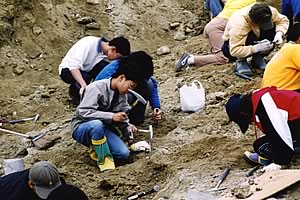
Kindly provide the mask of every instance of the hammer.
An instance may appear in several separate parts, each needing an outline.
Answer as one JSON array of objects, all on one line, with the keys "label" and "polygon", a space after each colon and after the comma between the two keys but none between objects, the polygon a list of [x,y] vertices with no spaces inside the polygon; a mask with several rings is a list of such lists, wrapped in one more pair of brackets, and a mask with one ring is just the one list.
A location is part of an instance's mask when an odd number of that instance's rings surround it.
[{"label": "hammer", "polygon": [[140,192],[136,194],[132,195],[125,199],[128,200],[134,200],[146,195],[147,194],[154,192],[158,192],[160,190],[160,186],[158,185],[153,186],[151,189],[147,190],[149,191]]},{"label": "hammer", "polygon": [[128,89],[129,92],[137,98],[137,100],[130,106],[133,107],[138,103],[138,101],[145,105],[147,104],[147,102],[141,95],[134,91],[130,89]]},{"label": "hammer", "polygon": [[149,125],[149,129],[148,130],[138,129],[139,133],[140,132],[148,133],[148,142],[150,146],[150,150],[151,152],[152,143],[153,133],[153,129],[152,125]]},{"label": "hammer", "polygon": [[0,120],[1,123],[11,123],[9,124],[21,123],[27,121],[34,120],[32,121],[36,122],[40,116],[39,114],[36,114],[34,117],[21,119],[13,120]]}]

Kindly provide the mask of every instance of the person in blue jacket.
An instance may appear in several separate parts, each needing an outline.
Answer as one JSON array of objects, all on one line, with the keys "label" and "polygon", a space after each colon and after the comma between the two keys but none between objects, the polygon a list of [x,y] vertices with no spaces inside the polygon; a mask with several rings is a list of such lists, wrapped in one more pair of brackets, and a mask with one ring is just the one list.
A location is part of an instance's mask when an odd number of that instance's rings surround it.
[{"label": "person in blue jacket", "polygon": [[300,1],[298,0],[282,0],[282,14],[286,15],[288,18],[290,23],[289,25],[289,29],[294,23],[299,22],[300,22]]},{"label": "person in blue jacket", "polygon": [[[149,70],[147,81],[142,84],[140,84],[133,90],[140,94],[145,100],[149,102],[153,110],[153,117],[156,122],[161,120],[160,98],[159,98],[157,82],[152,75],[152,74]],[[130,93],[128,93],[128,101],[132,108],[128,116],[131,123],[135,125],[138,125],[144,122],[144,116],[147,105],[143,105],[142,103],[137,101],[135,97]],[[129,54],[128,58],[136,61],[139,65],[145,69],[147,74],[147,70],[153,68],[152,57],[143,51],[139,51]],[[100,80],[110,78],[117,70],[119,66],[119,60],[117,60],[112,62],[103,68],[97,76],[95,80]]]},{"label": "person in blue jacket", "polygon": [[206,0],[205,3],[206,6],[209,12],[211,18],[215,17],[223,10],[224,4],[227,1],[223,0]]}]

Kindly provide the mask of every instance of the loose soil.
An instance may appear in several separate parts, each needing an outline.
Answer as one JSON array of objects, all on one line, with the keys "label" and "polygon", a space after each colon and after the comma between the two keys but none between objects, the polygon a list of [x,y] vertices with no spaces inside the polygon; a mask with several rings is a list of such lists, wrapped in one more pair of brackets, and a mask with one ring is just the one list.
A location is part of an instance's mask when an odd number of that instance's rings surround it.
[{"label": "loose soil", "polygon": [[[38,112],[41,116],[38,121],[12,125],[2,124],[3,128],[30,134],[48,133],[48,137],[60,137],[53,146],[46,150],[38,150],[33,147],[28,147],[28,141],[13,135],[0,133],[0,163],[9,158],[23,158],[27,167],[40,160],[49,160],[56,164],[66,181],[78,186],[86,192],[90,199],[121,199],[135,192],[147,190],[157,184],[162,188],[159,192],[148,195],[140,199],[180,200],[188,198],[189,189],[205,193],[216,185],[217,177],[227,166],[232,170],[222,185],[228,189],[209,193],[221,197],[234,197],[236,188],[249,183],[253,178],[244,176],[252,167],[242,156],[244,151],[251,150],[255,135],[253,126],[244,136],[236,125],[228,120],[223,106],[232,93],[244,93],[258,88],[261,80],[261,73],[256,73],[253,81],[242,80],[233,74],[232,64],[216,66],[193,67],[183,72],[175,73],[175,62],[182,53],[207,54],[209,50],[207,42],[201,33],[208,20],[208,14],[204,7],[203,1],[177,0],[145,0],[141,1],[123,0],[44,0],[36,1],[2,0],[0,4],[0,76],[2,80],[0,90],[0,118],[16,119],[34,116]],[[143,50],[153,56],[155,65],[155,76],[159,82],[159,89],[164,119],[159,125],[154,127],[153,152],[133,154],[131,163],[101,174],[89,157],[87,149],[72,139],[70,133],[70,119],[75,110],[68,96],[68,86],[58,77],[58,65],[70,47],[78,40],[87,35],[104,36],[111,38],[117,35],[124,35],[131,41],[133,50]],[[206,105],[200,113],[183,113],[180,108],[178,87],[197,79],[203,84],[206,94]],[[288,199],[297,199],[300,194],[298,184],[276,195]],[[154,124],[151,118],[151,110],[148,109],[145,122],[140,128],[146,129],[149,124]],[[163,46],[168,46],[172,52],[166,55],[157,55],[156,50]],[[184,33],[185,38],[180,41],[173,39],[177,33]],[[291,168],[299,168],[297,158],[292,164]],[[272,5],[280,8],[280,1],[271,1]],[[147,139],[146,134],[137,134],[138,139]],[[86,19],[94,22],[87,24]],[[2,164],[0,170],[4,173]]]}]

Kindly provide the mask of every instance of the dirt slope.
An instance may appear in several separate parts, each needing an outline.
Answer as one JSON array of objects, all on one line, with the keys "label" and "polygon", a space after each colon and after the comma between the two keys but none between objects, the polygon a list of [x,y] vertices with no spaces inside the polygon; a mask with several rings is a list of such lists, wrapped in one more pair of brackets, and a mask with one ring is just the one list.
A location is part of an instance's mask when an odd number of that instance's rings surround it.
[{"label": "dirt slope", "polygon": [[[237,126],[229,122],[224,111],[224,103],[233,92],[246,92],[257,88],[261,80],[259,75],[251,82],[240,79],[232,74],[232,65],[198,67],[175,74],[174,69],[175,60],[185,51],[204,54],[209,51],[205,38],[200,34],[208,19],[207,13],[203,7],[203,1],[163,0],[127,1],[115,0],[32,0],[2,0],[0,4],[0,78],[0,118],[14,119],[33,116],[38,112],[41,116],[38,122],[12,125],[3,124],[3,128],[34,134],[46,132],[51,136],[61,137],[53,147],[44,151],[28,148],[24,140],[12,135],[0,134],[0,163],[5,159],[19,157],[23,157],[27,168],[37,161],[45,159],[55,163],[67,181],[80,187],[89,195],[90,199],[120,199],[136,191],[146,190],[156,184],[161,185],[161,192],[149,195],[143,199],[187,199],[188,188],[204,192],[215,186],[216,176],[223,171],[225,167],[231,167],[231,172],[224,184],[228,189],[214,194],[220,196],[232,196],[231,190],[250,179],[244,176],[251,166],[242,157],[243,152],[250,149],[255,137],[253,127],[246,135],[242,135]],[[109,172],[101,173],[90,160],[87,149],[73,140],[70,135],[70,119],[74,111],[67,94],[67,85],[60,80],[57,69],[61,60],[72,44],[85,35],[105,36],[111,38],[117,35],[124,35],[130,39],[134,50],[145,50],[154,57],[155,67],[155,75],[159,82],[161,101],[165,119],[158,127],[154,127],[154,151],[150,154],[133,154],[133,162]],[[199,113],[183,113],[180,109],[178,86],[195,79],[200,80],[206,91],[206,107]],[[287,199],[296,199],[299,194],[298,185],[282,194]],[[171,50],[171,54],[160,56],[156,55],[156,48],[167,45]],[[153,123],[149,113],[143,128]],[[173,38],[184,32],[184,40],[178,41]],[[296,159],[291,167],[298,168],[299,164]],[[137,138],[146,139],[146,135],[138,134]],[[278,1],[271,1],[275,6],[280,5]],[[98,4],[92,4],[87,2],[101,2]]]}]

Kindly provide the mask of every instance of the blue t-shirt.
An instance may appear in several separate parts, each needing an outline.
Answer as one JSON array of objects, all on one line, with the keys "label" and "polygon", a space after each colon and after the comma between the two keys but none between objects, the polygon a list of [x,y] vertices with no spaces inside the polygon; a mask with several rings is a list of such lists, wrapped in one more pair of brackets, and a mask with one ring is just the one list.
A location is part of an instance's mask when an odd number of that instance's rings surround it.
[{"label": "blue t-shirt", "polygon": [[[115,74],[119,66],[120,60],[116,60],[112,62],[104,67],[100,72],[95,79],[96,80],[108,79],[109,78],[114,74]],[[158,90],[157,81],[153,78],[155,77],[151,77],[150,80],[152,81],[153,85],[149,101],[152,108],[160,108],[160,99],[158,94]]]}]

